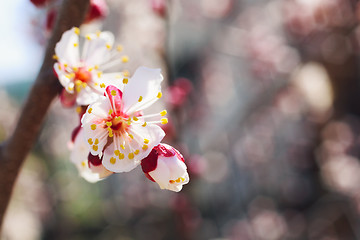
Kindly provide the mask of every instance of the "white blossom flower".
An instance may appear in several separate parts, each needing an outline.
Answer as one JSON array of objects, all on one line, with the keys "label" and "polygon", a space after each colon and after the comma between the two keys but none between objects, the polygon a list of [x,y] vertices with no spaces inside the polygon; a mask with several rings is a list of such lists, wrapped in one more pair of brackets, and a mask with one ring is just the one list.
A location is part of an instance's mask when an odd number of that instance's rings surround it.
[{"label": "white blossom flower", "polygon": [[183,185],[189,183],[189,176],[187,172],[187,168],[184,162],[183,156],[174,148],[166,144],[160,144],[157,146],[155,146],[147,157],[143,159],[141,163],[142,169],[146,176],[148,178],[152,181],[158,183],[161,189],[166,189],[177,192],[181,190]]},{"label": "white blossom flower", "polygon": [[[123,76],[122,72],[108,73],[102,73],[107,69],[116,65],[121,62],[128,62],[128,56],[119,57],[119,53],[123,48],[120,46],[116,47],[116,51],[112,51],[114,42],[114,35],[110,32],[98,32],[94,34],[88,34],[84,37],[79,38],[80,34],[79,28],[74,27],[63,33],[61,40],[56,45],[54,58],[58,60],[54,65],[54,69],[60,82],[64,88],[61,97],[62,103],[66,106],[72,106],[75,102],[79,105],[89,105],[98,99],[103,93],[106,86],[122,80]],[[82,47],[80,51],[80,44]]]},{"label": "white blossom flower", "polygon": [[162,96],[161,89],[161,83],[163,79],[159,69],[152,69],[144,67],[140,67],[136,71],[131,79],[124,78],[121,84],[117,84],[117,86],[108,86],[103,97],[89,106],[81,121],[88,146],[92,155],[102,157],[102,163],[105,168],[113,172],[126,172],[130,171],[140,164],[141,160],[146,157],[154,146],[158,145],[165,135],[164,131],[156,124],[167,124],[167,118],[160,118],[166,114],[165,110],[159,113],[147,115],[143,115],[142,110],[148,107],[156,101]]},{"label": "white blossom flower", "polygon": [[74,141],[70,157],[70,159],[76,166],[78,170],[80,175],[86,180],[93,183],[103,179],[113,173],[102,166],[101,161],[98,165],[93,159],[89,159],[93,155],[89,155],[89,150],[87,145],[84,139],[84,132],[81,127],[79,131],[78,131]]}]

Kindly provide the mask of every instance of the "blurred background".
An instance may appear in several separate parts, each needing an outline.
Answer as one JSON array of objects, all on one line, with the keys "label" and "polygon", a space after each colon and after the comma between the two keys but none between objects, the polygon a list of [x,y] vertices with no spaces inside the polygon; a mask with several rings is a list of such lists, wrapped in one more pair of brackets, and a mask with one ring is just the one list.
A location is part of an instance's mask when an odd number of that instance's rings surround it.
[{"label": "blurred background", "polygon": [[[139,65],[162,68],[167,81],[162,104],[171,112],[165,141],[179,149],[185,157],[191,181],[178,193],[160,190],[157,184],[147,180],[139,167],[130,173],[115,174],[96,184],[88,183],[79,176],[76,168],[69,160],[68,144],[72,130],[79,122],[75,110],[62,108],[58,100],[54,102],[35,148],[24,164],[5,220],[2,239],[120,239],[165,239],[200,240],[204,239],[265,240],[288,239],[341,240],[360,239],[360,45],[360,4],[355,0],[140,0],[133,1],[109,0],[104,4],[97,0],[99,15],[81,28],[111,30],[130,57],[130,64],[123,66],[132,73]],[[11,133],[22,105],[40,66],[44,49],[52,28],[52,20],[61,2],[53,0],[37,7],[30,0],[3,1],[0,11],[0,25],[3,29],[0,47],[0,136],[3,140]]]}]

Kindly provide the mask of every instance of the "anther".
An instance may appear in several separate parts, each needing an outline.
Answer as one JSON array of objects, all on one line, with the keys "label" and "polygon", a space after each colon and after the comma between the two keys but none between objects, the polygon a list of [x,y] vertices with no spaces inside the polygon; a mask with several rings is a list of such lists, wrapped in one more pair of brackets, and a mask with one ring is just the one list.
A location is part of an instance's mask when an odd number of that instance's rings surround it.
[{"label": "anther", "polygon": [[161,98],[162,97],[162,93],[160,92],[157,94],[157,98]]},{"label": "anther", "polygon": [[55,60],[58,60],[58,56],[55,54],[51,57]]},{"label": "anther", "polygon": [[78,43],[74,43],[73,46],[76,47],[78,46]]},{"label": "anther", "polygon": [[122,45],[118,45],[116,49],[116,50],[120,52],[121,51],[123,50],[123,46]]},{"label": "anther", "polygon": [[78,35],[80,34],[80,29],[78,27],[74,27],[74,33]]},{"label": "anther", "polygon": [[134,153],[129,153],[128,156],[129,159],[133,159],[134,157]]},{"label": "anther", "polygon": [[123,84],[127,84],[128,82],[128,78],[124,78],[123,80]]},{"label": "anther", "polygon": [[134,121],[138,121],[138,119],[135,115],[133,118]]},{"label": "anther", "polygon": [[91,127],[92,130],[95,130],[96,128],[96,124],[92,124]]},{"label": "anther", "polygon": [[112,122],[106,122],[106,124],[109,128],[110,127],[112,126]]},{"label": "anther", "polygon": [[101,88],[105,88],[106,87],[104,83],[101,83],[100,86]]},{"label": "anther", "polygon": [[122,62],[125,63],[127,63],[129,61],[129,57],[127,56],[123,56],[122,58]]},{"label": "anther", "polygon": [[149,143],[149,139],[144,139],[144,143],[147,144]]},{"label": "anther", "polygon": [[119,154],[119,159],[124,159],[124,154],[122,153]]},{"label": "anther", "polygon": [[138,149],[134,151],[134,154],[137,155],[141,152],[139,151]]},{"label": "anther", "polygon": [[149,149],[148,148],[148,145],[143,145],[142,149],[145,150]]},{"label": "anther", "polygon": [[92,40],[91,39],[90,35],[86,35],[86,39],[88,40]]},{"label": "anther", "polygon": [[92,139],[90,138],[89,137],[88,142],[91,146],[93,143]]},{"label": "anther", "polygon": [[162,118],[161,120],[161,124],[167,124],[168,123],[168,119],[166,118]]},{"label": "anther", "polygon": [[120,152],[119,150],[115,150],[114,153],[116,156],[119,156]]},{"label": "anther", "polygon": [[111,108],[109,111],[109,115],[110,115],[114,112],[113,111]]},{"label": "anther", "polygon": [[100,139],[96,138],[94,144],[97,144],[95,145],[99,144],[99,140]]},{"label": "anther", "polygon": [[106,44],[106,48],[110,50],[111,49],[111,45],[110,44]]},{"label": "anther", "polygon": [[111,90],[111,94],[112,96],[116,96],[116,90]]},{"label": "anther", "polygon": [[143,125],[142,123],[142,127],[145,127],[147,124],[145,121]]},{"label": "anther", "polygon": [[89,108],[88,111],[89,114],[91,114],[92,110],[92,108]]},{"label": "anther", "polygon": [[101,78],[102,74],[102,72],[100,70],[97,74],[98,78]]},{"label": "anther", "polygon": [[110,158],[110,163],[113,164],[117,163],[116,162],[116,159],[113,157]]},{"label": "anther", "polygon": [[144,99],[143,98],[141,95],[138,100],[138,102],[140,102]]},{"label": "anther", "polygon": [[167,111],[165,110],[161,111],[160,114],[161,116],[165,116],[167,113]]},{"label": "anther", "polygon": [[97,151],[98,150],[98,146],[97,145],[93,145],[93,147],[92,147],[94,151]]}]

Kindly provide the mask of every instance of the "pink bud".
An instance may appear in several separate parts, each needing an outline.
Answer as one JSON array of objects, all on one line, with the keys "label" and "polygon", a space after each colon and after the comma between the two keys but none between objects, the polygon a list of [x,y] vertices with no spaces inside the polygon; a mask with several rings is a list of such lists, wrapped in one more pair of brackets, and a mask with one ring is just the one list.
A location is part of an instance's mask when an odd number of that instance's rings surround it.
[{"label": "pink bud", "polygon": [[94,20],[100,19],[106,17],[109,11],[108,8],[106,1],[102,0],[91,0],[89,10],[86,17],[85,22],[86,23],[88,23]]},{"label": "pink bud", "polygon": [[189,183],[189,176],[187,172],[187,168],[184,162],[183,156],[174,148],[166,144],[160,144],[154,147],[148,156],[142,160],[141,164],[143,172],[145,173],[146,177],[155,182],[158,183],[161,189],[167,189],[173,191],[178,192],[182,189],[182,185]]}]

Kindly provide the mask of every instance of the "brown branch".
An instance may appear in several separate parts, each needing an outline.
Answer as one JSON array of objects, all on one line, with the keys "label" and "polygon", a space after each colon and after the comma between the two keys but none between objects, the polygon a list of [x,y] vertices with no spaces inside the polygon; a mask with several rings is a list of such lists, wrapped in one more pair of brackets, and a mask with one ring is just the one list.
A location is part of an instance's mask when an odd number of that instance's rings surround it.
[{"label": "brown branch", "polygon": [[0,146],[0,187],[0,227],[1,227],[4,216],[12,191],[15,181],[24,160],[34,144],[38,135],[47,112],[52,101],[57,95],[62,88],[57,79],[53,73],[53,67],[54,61],[52,57],[54,53],[55,44],[59,41],[63,32],[74,26],[79,26],[83,21],[89,5],[89,0],[65,0],[60,10],[54,30],[47,46],[43,63],[41,69],[25,103],[15,130],[12,136]]}]

